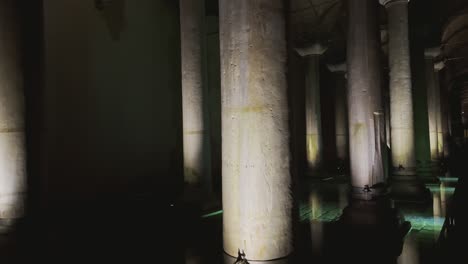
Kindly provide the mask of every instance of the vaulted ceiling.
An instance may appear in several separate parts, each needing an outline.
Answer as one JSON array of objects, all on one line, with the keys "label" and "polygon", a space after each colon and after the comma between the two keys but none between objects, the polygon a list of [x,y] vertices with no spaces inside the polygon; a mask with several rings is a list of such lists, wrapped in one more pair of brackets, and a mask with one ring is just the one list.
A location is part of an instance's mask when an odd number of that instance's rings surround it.
[{"label": "vaulted ceiling", "polygon": [[[358,1],[356,0],[287,0],[284,2],[288,3],[289,19],[290,26],[293,30],[293,46],[305,46],[316,41],[325,44],[329,47],[323,58],[330,62],[337,62],[344,60],[345,56],[347,23],[348,25],[346,7],[348,1]],[[413,38],[420,38],[426,47],[440,46],[443,28],[446,25],[449,18],[461,10],[468,8],[468,0],[411,0],[409,3],[409,20],[411,24],[410,28]],[[210,15],[217,15],[218,9],[218,0],[206,0],[206,12]],[[384,29],[386,22],[386,15],[385,8],[381,6],[379,14],[381,28]],[[382,31],[382,39],[384,43],[388,37]]]}]

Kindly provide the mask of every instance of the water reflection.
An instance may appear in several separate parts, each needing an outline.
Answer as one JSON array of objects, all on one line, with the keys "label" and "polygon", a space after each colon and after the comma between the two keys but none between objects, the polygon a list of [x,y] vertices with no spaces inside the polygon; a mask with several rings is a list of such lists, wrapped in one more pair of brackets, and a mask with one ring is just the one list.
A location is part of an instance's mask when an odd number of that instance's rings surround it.
[{"label": "water reflection", "polygon": [[441,216],[441,208],[440,193],[438,192],[433,192],[433,215],[434,217],[438,217]]},{"label": "water reflection", "polygon": [[313,190],[310,195],[310,200],[311,214],[310,223],[311,235],[312,251],[313,255],[320,255],[322,251],[323,233],[323,222],[319,220],[319,219],[322,214],[321,200],[319,194],[316,190]]},{"label": "water reflection", "polygon": [[405,239],[401,255],[398,257],[397,262],[399,264],[419,264],[420,262],[419,249],[417,241],[414,235],[410,235]]},{"label": "water reflection", "polygon": [[199,264],[203,263],[201,256],[198,255],[190,249],[186,249],[185,254],[185,263],[188,264]]},{"label": "water reflection", "polygon": [[340,209],[344,209],[348,204],[348,185],[346,184],[339,184],[338,187],[338,205]]},{"label": "water reflection", "polygon": [[[429,203],[423,206],[397,203],[392,205],[390,200],[381,203],[354,201],[349,199],[348,194],[349,188],[347,184],[326,182],[313,187],[300,202],[300,223],[299,232],[301,236],[295,249],[294,256],[289,259],[277,260],[269,263],[381,263],[415,264],[426,263],[431,260],[435,250],[445,218],[447,204],[453,194],[455,180],[443,178],[440,184],[431,184],[427,186],[432,191],[432,207]],[[224,263],[234,264],[237,259],[229,256],[224,256]],[[412,230],[405,236],[409,228],[404,225],[403,220],[411,222]],[[348,218],[340,217],[345,207]],[[265,263],[257,261],[248,261],[248,263]],[[401,213],[405,218],[400,218]],[[342,262],[343,257],[346,261]]]},{"label": "water reflection", "polygon": [[445,216],[446,214],[446,202],[447,192],[448,188],[446,188],[446,184],[445,182],[441,182],[440,185],[440,196],[441,208],[441,212],[442,216]]}]

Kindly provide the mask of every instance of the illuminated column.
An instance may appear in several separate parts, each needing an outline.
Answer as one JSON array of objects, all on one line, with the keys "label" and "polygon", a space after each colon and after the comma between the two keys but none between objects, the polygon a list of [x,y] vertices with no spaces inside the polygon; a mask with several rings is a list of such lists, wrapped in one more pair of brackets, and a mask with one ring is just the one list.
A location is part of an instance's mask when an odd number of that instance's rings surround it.
[{"label": "illuminated column", "polygon": [[344,164],[348,158],[348,147],[347,118],[347,104],[346,77],[346,63],[334,65],[327,65],[328,69],[332,72],[336,73],[335,100],[335,131],[336,149],[337,157],[340,163]]},{"label": "illuminated column", "polygon": [[327,48],[319,44],[314,44],[305,48],[300,48],[296,49],[299,54],[306,59],[305,82],[305,105],[306,111],[305,115],[306,119],[306,136],[307,174],[313,176],[318,176],[317,173],[321,168],[323,160],[323,146],[321,120],[320,87],[320,56],[325,52]]},{"label": "illuminated column", "polygon": [[377,1],[373,0],[348,1],[349,15],[347,48],[348,90],[348,110],[350,171],[353,197],[360,199],[371,199],[378,191],[366,188],[384,182],[382,154],[377,150],[386,141],[374,132],[376,127],[384,128],[382,116],[383,109],[381,91],[380,39],[377,18]]},{"label": "illuminated column", "polygon": [[23,216],[24,211],[24,197],[26,189],[25,146],[24,101],[23,90],[23,78],[21,70],[21,64],[19,24],[19,18],[16,12],[14,1],[0,1],[0,37],[1,39],[0,54],[1,61],[0,66],[0,215],[1,225]]},{"label": "illuminated column", "polygon": [[408,23],[408,0],[380,0],[380,3],[385,6],[388,14],[389,46],[390,88],[390,107],[391,147],[393,170],[393,175],[416,175],[416,169],[415,147],[414,134],[413,109],[409,46]]},{"label": "illuminated column", "polygon": [[436,106],[437,136],[437,141],[438,155],[439,159],[444,159],[444,147],[445,143],[444,142],[443,125],[442,108],[441,104],[442,104],[441,88],[440,83],[440,70],[444,69],[445,64],[441,61],[434,64],[435,87],[436,95]]},{"label": "illuminated column", "polygon": [[283,0],[219,0],[220,27],[222,111],[222,166],[223,236],[225,252],[232,256],[237,256],[238,249],[243,250],[249,260],[271,260],[287,256],[293,251],[292,218],[292,207],[290,163],[286,62],[285,6]]},{"label": "illuminated column", "polygon": [[428,115],[429,123],[429,128],[430,144],[431,158],[434,167],[434,171],[438,171],[439,154],[438,149],[437,121],[437,111],[438,107],[437,102],[437,88],[434,69],[434,58],[438,56],[439,52],[438,48],[425,49],[425,61],[427,84]]},{"label": "illuminated column", "polygon": [[444,142],[443,149],[443,154],[445,158],[449,158],[449,144],[447,140],[448,140],[450,136],[449,129],[449,106],[448,95],[449,91],[448,91],[447,87],[441,87],[441,115],[442,129]]},{"label": "illuminated column", "polygon": [[184,181],[192,185],[202,187],[206,189],[210,189],[210,157],[209,134],[206,105],[207,105],[206,95],[205,61],[203,40],[204,38],[204,0],[180,0],[181,47],[182,73],[182,97],[183,119],[183,141],[184,163]]},{"label": "illuminated column", "polygon": [[354,0],[347,2],[348,6],[347,66],[348,72],[348,107],[350,172],[351,180],[351,199],[349,204],[343,211],[340,221],[345,231],[349,232],[349,240],[345,242],[351,253],[355,254],[365,247],[368,252],[381,252],[385,254],[386,249],[382,248],[378,241],[387,240],[402,241],[401,234],[404,234],[409,227],[409,223],[402,221],[395,208],[392,208],[387,192],[384,168],[384,161],[386,141],[383,108],[380,53],[380,40],[378,24],[378,0]]}]

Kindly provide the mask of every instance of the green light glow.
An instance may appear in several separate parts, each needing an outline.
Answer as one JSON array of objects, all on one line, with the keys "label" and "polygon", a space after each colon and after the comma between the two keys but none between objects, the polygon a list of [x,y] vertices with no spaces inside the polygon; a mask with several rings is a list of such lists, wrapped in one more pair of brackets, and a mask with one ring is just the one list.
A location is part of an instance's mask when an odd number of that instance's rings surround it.
[{"label": "green light glow", "polygon": [[445,219],[444,217],[432,216],[425,216],[421,214],[404,214],[405,220],[410,221],[412,226],[412,229],[416,231],[423,231],[421,230],[429,231],[433,231],[437,233],[441,230],[444,223]]},{"label": "green light glow", "polygon": [[218,210],[220,211],[217,211],[203,215],[202,214],[201,218],[205,218],[212,217],[217,215],[221,215],[223,212],[223,210]]},{"label": "green light glow", "polygon": [[438,179],[442,182],[452,183],[456,183],[458,182],[458,178],[454,177],[439,177]]},{"label": "green light glow", "polygon": [[306,203],[302,203],[299,208],[299,218],[300,222],[318,221],[319,222],[332,222],[338,220],[342,213],[342,208],[339,208],[337,204],[328,202],[322,202],[320,208],[312,208],[310,204]]},{"label": "green light glow", "polygon": [[443,192],[450,195],[454,193],[455,189],[455,187],[445,187],[441,188],[438,186],[427,186],[428,189],[433,193]]}]

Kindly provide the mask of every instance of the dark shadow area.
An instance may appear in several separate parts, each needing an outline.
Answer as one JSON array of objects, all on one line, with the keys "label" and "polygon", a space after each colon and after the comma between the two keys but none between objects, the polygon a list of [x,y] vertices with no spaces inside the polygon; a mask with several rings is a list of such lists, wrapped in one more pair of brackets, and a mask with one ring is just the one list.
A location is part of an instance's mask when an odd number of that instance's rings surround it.
[{"label": "dark shadow area", "polygon": [[447,214],[439,243],[442,250],[442,259],[448,263],[466,263],[468,260],[467,252],[468,248],[466,241],[468,237],[468,216],[467,211],[468,191],[467,172],[466,167],[468,163],[468,144],[464,143],[460,144],[460,142],[450,141],[452,154],[448,162],[451,174],[458,176],[458,182],[453,196],[453,200],[448,208]]}]

